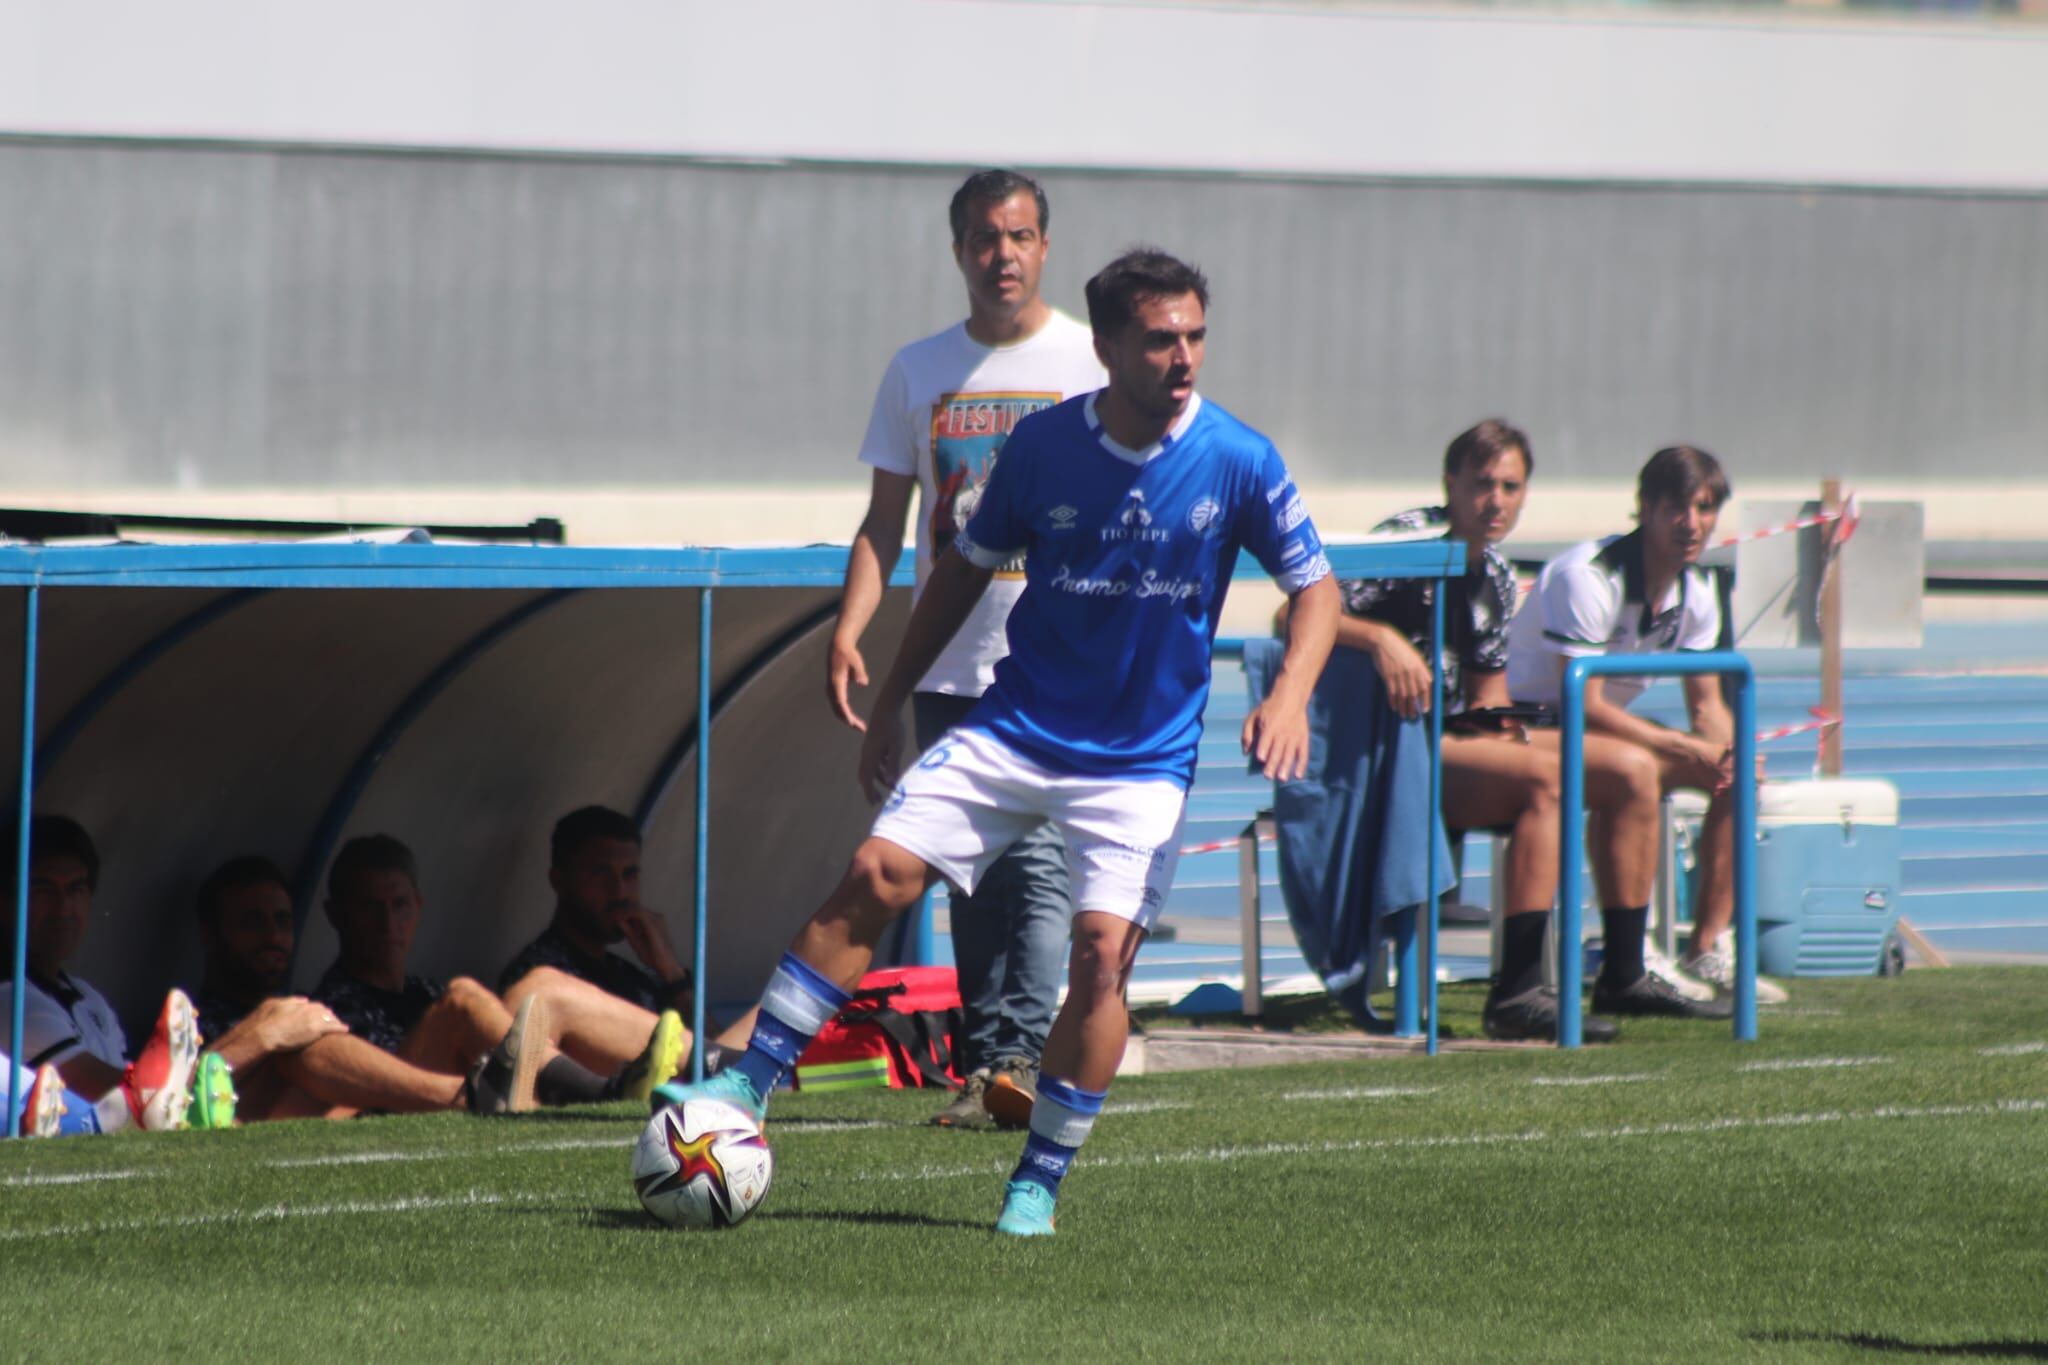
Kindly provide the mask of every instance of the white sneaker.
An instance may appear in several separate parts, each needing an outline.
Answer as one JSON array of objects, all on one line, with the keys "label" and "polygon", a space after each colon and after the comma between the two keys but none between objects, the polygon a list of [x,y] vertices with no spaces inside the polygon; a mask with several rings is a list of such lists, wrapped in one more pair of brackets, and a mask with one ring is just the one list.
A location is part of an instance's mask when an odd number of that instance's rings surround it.
[{"label": "white sneaker", "polygon": [[201,1053],[195,1011],[188,997],[178,989],[169,990],[155,1029],[134,1062],[128,1068],[123,1082],[134,1121],[147,1131],[184,1129],[193,1073]]},{"label": "white sneaker", "polygon": [[[1707,951],[1686,955],[1681,961],[1681,969],[1711,986],[1716,995],[1732,999],[1735,986],[1735,971],[1732,953],[1728,951],[1728,936],[1724,935]],[[1756,979],[1756,999],[1759,1004],[1784,1004],[1790,998],[1785,990],[1760,975]]]},{"label": "white sneaker", "polygon": [[1643,952],[1646,973],[1658,979],[1683,998],[1699,1002],[1711,1001],[1717,997],[1715,985],[1685,970],[1665,956],[1646,939]]},{"label": "white sneaker", "polygon": [[36,1070],[32,1086],[24,1099],[18,1130],[19,1136],[46,1138],[58,1136],[62,1117],[67,1112],[66,1091],[62,1078],[53,1065],[45,1064]]}]

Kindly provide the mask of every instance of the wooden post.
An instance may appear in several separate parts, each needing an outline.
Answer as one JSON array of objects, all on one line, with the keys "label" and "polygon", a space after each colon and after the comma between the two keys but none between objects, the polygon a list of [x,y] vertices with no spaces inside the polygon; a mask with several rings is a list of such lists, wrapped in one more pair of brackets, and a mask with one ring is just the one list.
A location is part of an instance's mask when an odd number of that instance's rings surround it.
[{"label": "wooden post", "polygon": [[[1825,575],[1818,602],[1821,649],[1821,706],[1832,716],[1843,719],[1842,604],[1842,566],[1838,559]],[[1836,777],[1841,774],[1843,725],[1838,724],[1821,732],[1818,769],[1822,777]],[[1823,482],[1821,498],[1824,512],[1839,513],[1842,509],[1841,482],[1831,477]],[[1828,522],[1819,529],[1824,537],[1832,538],[1839,530],[1839,522]]]}]

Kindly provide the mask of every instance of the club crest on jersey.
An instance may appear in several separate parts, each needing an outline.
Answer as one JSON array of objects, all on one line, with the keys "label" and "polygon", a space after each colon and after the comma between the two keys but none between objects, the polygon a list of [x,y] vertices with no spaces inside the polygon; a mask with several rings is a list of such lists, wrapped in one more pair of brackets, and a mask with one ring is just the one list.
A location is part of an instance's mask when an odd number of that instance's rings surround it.
[{"label": "club crest on jersey", "polygon": [[1198,535],[1207,536],[1217,532],[1222,515],[1222,505],[1214,498],[1204,497],[1199,499],[1188,509],[1187,522],[1190,530]]},{"label": "club crest on jersey", "polygon": [[1152,515],[1145,503],[1144,490],[1134,487],[1129,490],[1125,502],[1117,518],[1117,524],[1101,527],[1100,538],[1105,542],[1124,541],[1165,542],[1169,537],[1168,529],[1152,527]]}]

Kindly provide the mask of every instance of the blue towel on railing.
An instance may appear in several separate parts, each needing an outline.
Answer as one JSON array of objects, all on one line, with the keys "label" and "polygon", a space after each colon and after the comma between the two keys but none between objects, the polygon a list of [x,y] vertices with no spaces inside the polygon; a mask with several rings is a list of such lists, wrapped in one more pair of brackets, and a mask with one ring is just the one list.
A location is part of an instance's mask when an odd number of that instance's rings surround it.
[{"label": "blue towel on railing", "polygon": [[[1312,696],[1309,708],[1311,744],[1308,772],[1299,780],[1276,784],[1274,801],[1280,882],[1289,917],[1301,951],[1335,997],[1364,1016],[1368,969],[1386,917],[1429,901],[1426,827],[1437,845],[1438,895],[1456,885],[1450,851],[1441,820],[1428,810],[1429,734],[1426,719],[1403,721],[1388,706],[1380,677],[1369,658],[1357,650],[1336,648]],[[1253,706],[1265,698],[1285,650],[1278,640],[1247,640],[1242,656]]]}]

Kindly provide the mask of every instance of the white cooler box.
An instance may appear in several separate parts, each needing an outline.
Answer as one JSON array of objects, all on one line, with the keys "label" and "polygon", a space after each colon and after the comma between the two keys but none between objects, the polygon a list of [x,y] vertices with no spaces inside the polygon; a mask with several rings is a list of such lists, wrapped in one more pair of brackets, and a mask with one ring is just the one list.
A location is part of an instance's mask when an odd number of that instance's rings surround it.
[{"label": "white cooler box", "polygon": [[[1757,864],[1759,971],[1767,976],[1835,976],[1879,974],[1885,967],[1887,945],[1898,919],[1901,882],[1898,791],[1889,782],[1869,779],[1816,779],[1765,783],[1758,789]],[[1669,798],[1673,817],[1694,837],[1707,804],[1704,795],[1681,791]],[[1690,908],[1693,876],[1679,878],[1678,900]]]}]

